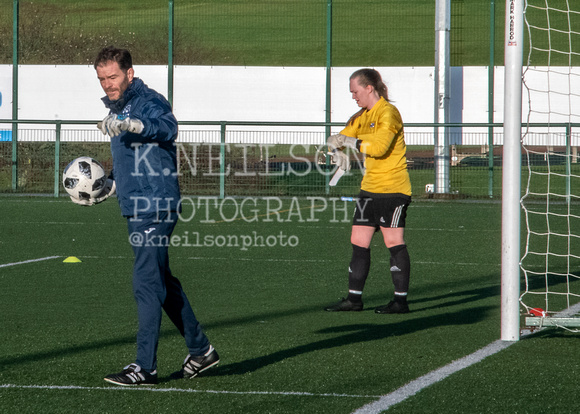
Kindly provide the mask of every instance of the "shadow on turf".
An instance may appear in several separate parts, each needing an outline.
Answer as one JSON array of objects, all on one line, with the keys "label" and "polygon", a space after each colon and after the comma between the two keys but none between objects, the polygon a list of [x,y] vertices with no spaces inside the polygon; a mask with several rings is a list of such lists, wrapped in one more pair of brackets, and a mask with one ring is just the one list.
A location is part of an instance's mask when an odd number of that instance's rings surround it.
[{"label": "shadow on turf", "polygon": [[[430,309],[454,306],[480,300],[499,295],[499,285],[454,292],[438,296],[418,298],[411,302],[411,313],[406,315],[403,321],[388,323],[393,320],[385,316],[377,316],[381,322],[374,324],[358,324],[327,328],[317,332],[322,334],[346,332],[341,337],[322,340],[236,363],[212,368],[201,375],[205,376],[239,375],[255,371],[263,367],[306,353],[363,342],[378,340],[397,335],[404,335],[437,326],[471,324],[485,319],[487,312],[494,307],[479,307],[462,310],[457,312],[409,319],[409,317]],[[272,319],[300,314],[323,312],[323,306],[317,305],[296,309],[292,309],[271,313],[232,318],[212,323],[204,324],[204,330],[255,322],[265,318]],[[66,354],[82,353],[111,346],[126,345],[135,345],[135,335],[111,340],[105,340],[66,348]],[[63,349],[48,351],[7,358],[0,358],[0,366],[16,365],[22,363],[41,361],[63,356]],[[160,378],[160,382],[165,382],[180,378],[179,373],[176,372],[165,378]],[[180,335],[174,330],[162,330],[162,336]],[[421,308],[420,303],[436,301],[436,305]],[[384,299],[382,295],[367,296],[369,300]],[[370,306],[366,311],[374,309]]]},{"label": "shadow on turf", "polygon": [[[458,290],[436,296],[432,296],[432,288],[424,289],[413,289],[413,295],[409,303],[412,313],[470,303],[492,297],[500,297],[501,289],[499,283],[494,285],[466,290]],[[329,302],[323,305],[317,304],[316,305],[277,311],[270,311],[244,316],[238,316],[231,318],[225,318],[216,322],[202,323],[204,330],[207,330],[258,322],[266,319],[271,320],[284,317],[323,312],[324,305],[328,305],[333,301],[329,300]],[[382,305],[388,302],[389,298],[382,294],[365,295],[365,305],[364,311],[372,311],[376,306],[367,306],[366,304],[379,302]],[[499,279],[499,274],[492,274],[479,278],[477,281],[481,280],[486,281]],[[424,305],[429,302],[436,302],[431,305]],[[471,282],[476,282],[472,278]],[[452,285],[457,287],[457,283]],[[337,296],[336,300],[341,299]]]},{"label": "shadow on turf", "polygon": [[[435,296],[428,296],[415,299],[411,302],[414,307],[410,310],[423,311],[433,309],[438,309],[442,307],[448,307],[465,304],[471,302],[482,300],[491,297],[499,297],[501,293],[501,287],[498,285],[494,285],[486,287],[452,292],[451,293]],[[436,302],[433,305],[421,307],[421,304],[429,302]]]},{"label": "shadow on turf", "polygon": [[24,363],[44,361],[62,358],[64,354],[72,355],[104,348],[112,346],[125,345],[135,345],[135,337],[120,338],[115,340],[105,340],[93,342],[85,344],[56,349],[49,351],[39,352],[32,354],[28,354],[20,356],[13,356],[0,358],[0,369],[4,369],[10,365],[16,365]]},{"label": "shadow on turf", "polygon": [[[345,333],[341,336],[330,338],[276,352],[266,355],[211,369],[201,375],[205,376],[217,376],[240,375],[246,374],[275,363],[307,353],[359,343],[379,340],[390,337],[404,335],[431,328],[447,325],[460,325],[477,323],[487,317],[487,312],[494,308],[482,306],[463,310],[456,312],[404,320],[396,322],[384,323],[370,324],[354,324],[324,329],[316,332],[321,334],[338,333]],[[165,380],[170,380],[175,378],[170,377]]]}]

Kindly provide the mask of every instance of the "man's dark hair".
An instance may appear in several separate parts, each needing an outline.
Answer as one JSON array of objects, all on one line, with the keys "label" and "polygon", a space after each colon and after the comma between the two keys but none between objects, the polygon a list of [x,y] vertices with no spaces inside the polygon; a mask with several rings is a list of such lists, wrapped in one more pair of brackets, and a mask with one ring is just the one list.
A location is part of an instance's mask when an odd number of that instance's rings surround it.
[{"label": "man's dark hair", "polygon": [[105,64],[110,61],[114,61],[118,63],[119,67],[122,71],[126,71],[132,67],[132,59],[131,55],[129,51],[125,49],[119,49],[113,46],[109,46],[102,49],[98,54],[95,60],[94,65],[95,70],[99,66]]}]

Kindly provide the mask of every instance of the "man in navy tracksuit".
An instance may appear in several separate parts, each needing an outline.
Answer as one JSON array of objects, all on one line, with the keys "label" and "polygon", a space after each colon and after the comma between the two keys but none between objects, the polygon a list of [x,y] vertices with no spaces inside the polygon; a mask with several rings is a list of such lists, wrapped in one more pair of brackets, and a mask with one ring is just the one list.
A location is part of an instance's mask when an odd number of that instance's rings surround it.
[{"label": "man in navy tracksuit", "polygon": [[134,252],[133,289],[138,311],[137,354],[135,362],[128,365],[121,372],[105,376],[105,381],[119,385],[157,384],[157,348],[163,309],[184,337],[189,353],[185,360],[181,371],[184,377],[192,378],[219,362],[219,357],[202,330],[178,279],[172,275],[169,267],[168,244],[176,223],[180,200],[175,143],[178,127],[169,102],[161,95],[147,86],[141,79],[134,77],[131,54],[127,50],[108,47],[100,51],[94,63],[98,78],[106,95],[102,100],[111,113],[98,125],[102,132],[110,136],[113,161],[113,174],[122,215],[127,217],[130,242]]}]

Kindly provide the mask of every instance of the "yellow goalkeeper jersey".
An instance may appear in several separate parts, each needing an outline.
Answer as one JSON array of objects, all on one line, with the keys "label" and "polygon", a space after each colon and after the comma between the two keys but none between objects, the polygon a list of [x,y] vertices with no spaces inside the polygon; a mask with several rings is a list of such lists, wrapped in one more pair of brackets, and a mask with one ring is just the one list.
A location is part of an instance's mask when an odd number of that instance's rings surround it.
[{"label": "yellow goalkeeper jersey", "polygon": [[352,124],[347,125],[340,133],[361,140],[359,151],[365,155],[365,171],[360,190],[373,193],[400,193],[411,196],[411,184],[407,168],[406,153],[406,147],[404,139],[404,130],[401,116],[397,108],[382,98],[369,110],[365,110]]}]

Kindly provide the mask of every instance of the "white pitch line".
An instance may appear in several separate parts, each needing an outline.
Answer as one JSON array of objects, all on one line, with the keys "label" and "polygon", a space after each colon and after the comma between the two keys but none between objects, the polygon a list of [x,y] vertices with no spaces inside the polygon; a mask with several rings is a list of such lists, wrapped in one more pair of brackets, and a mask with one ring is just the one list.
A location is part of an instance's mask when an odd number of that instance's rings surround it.
[{"label": "white pitch line", "polygon": [[62,256],[50,256],[48,257],[34,259],[18,262],[9,263],[5,264],[0,264],[0,268],[13,266],[30,263],[37,262],[54,259],[61,257]]},{"label": "white pitch line", "polygon": [[[378,400],[362,407],[353,412],[353,414],[377,414],[382,412],[416,394],[426,388],[436,383],[461,370],[469,367],[481,361],[487,357],[495,354],[518,342],[516,341],[506,341],[498,340],[475,352],[427,374],[412,381],[389,394],[383,396]],[[571,316],[580,312],[580,302],[560,312],[555,316],[564,317]],[[521,335],[523,337],[539,332],[546,328],[541,329]]]},{"label": "white pitch line", "polygon": [[353,412],[353,414],[376,414],[380,413],[416,394],[422,390],[446,378],[452,374],[470,366],[508,347],[517,342],[509,342],[498,340],[475,352],[427,374],[412,381],[391,393],[383,396],[378,400],[362,407]]},{"label": "white pitch line", "polygon": [[67,386],[45,385],[27,385],[5,384],[0,384],[0,388],[23,389],[67,390],[84,390],[123,391],[138,391],[161,392],[192,393],[224,394],[243,395],[269,395],[292,396],[317,397],[323,397],[362,398],[378,398],[378,395],[358,395],[331,393],[323,393],[271,391],[239,391],[217,390],[179,389],[181,388],[158,388],[154,386],[138,387],[95,387],[77,386],[71,385]]}]

